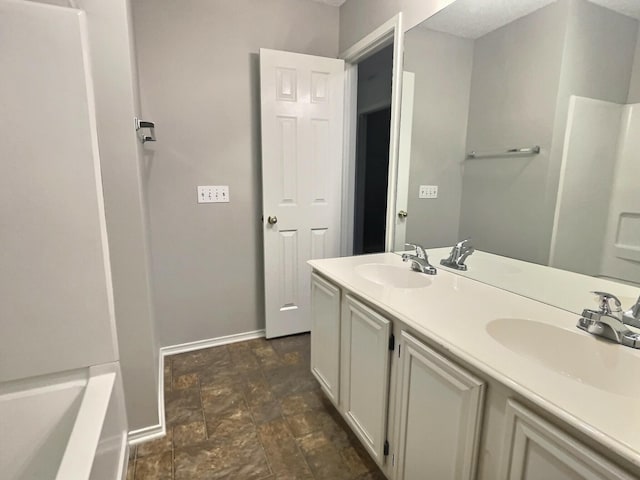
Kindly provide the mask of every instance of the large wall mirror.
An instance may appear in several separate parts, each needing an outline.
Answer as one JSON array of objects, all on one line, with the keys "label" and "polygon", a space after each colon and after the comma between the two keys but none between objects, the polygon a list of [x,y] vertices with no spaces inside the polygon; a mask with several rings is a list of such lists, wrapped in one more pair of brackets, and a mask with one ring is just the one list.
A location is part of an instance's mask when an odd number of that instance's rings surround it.
[{"label": "large wall mirror", "polygon": [[[406,241],[429,248],[434,266],[455,242],[468,237],[479,252],[616,282],[609,285],[626,303],[640,292],[640,21],[640,3],[609,0],[458,0],[406,33],[397,207],[396,250]],[[473,255],[468,259],[469,270],[462,274],[577,312],[587,304],[562,304],[562,285],[538,286],[554,290],[554,299],[539,297],[528,282],[518,282],[516,263],[481,269]],[[420,198],[421,186],[438,186],[436,198]],[[534,282],[544,284],[544,276]]]}]

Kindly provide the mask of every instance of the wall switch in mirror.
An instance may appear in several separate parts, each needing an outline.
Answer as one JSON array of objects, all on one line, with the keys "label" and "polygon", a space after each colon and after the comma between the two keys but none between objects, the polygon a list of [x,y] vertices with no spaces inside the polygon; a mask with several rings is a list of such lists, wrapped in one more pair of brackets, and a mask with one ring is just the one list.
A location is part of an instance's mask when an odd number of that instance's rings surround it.
[{"label": "wall switch in mirror", "polygon": [[422,199],[433,199],[438,197],[438,186],[434,185],[420,185],[419,190],[419,198]]}]

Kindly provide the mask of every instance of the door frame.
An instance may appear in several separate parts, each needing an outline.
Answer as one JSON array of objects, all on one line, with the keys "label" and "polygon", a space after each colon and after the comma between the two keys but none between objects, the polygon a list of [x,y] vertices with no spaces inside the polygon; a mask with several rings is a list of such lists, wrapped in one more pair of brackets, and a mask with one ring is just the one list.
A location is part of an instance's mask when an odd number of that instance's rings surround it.
[{"label": "door frame", "polygon": [[385,252],[393,251],[395,232],[395,219],[401,102],[404,47],[404,34],[402,16],[400,12],[340,54],[338,58],[345,60],[345,93],[344,102],[345,106],[344,119],[342,207],[341,224],[341,255],[349,256],[353,254],[354,213],[355,205],[355,180],[357,129],[357,64],[368,57],[393,43],[391,109],[387,203],[385,239]]}]

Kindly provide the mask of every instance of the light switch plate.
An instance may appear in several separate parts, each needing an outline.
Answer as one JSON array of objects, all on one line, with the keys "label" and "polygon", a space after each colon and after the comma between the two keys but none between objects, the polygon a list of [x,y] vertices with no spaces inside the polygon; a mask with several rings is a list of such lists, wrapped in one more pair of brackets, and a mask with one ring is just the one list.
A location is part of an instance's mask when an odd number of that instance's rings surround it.
[{"label": "light switch plate", "polygon": [[438,186],[434,185],[420,185],[419,190],[419,198],[422,199],[433,199],[438,197]]},{"label": "light switch plate", "polygon": [[198,203],[224,203],[229,202],[229,187],[225,185],[217,185],[212,186],[197,186],[197,195]]}]

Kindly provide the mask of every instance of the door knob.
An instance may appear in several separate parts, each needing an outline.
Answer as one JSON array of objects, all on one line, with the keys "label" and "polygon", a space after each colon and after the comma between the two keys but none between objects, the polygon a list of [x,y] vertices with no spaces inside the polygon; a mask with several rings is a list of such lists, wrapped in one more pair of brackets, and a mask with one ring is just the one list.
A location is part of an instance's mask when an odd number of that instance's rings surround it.
[{"label": "door knob", "polygon": [[408,215],[407,211],[401,210],[398,213],[398,217],[402,219],[406,218]]},{"label": "door knob", "polygon": [[277,221],[278,221],[276,216],[269,216],[267,220],[267,222],[271,225],[273,225],[277,223]]}]

